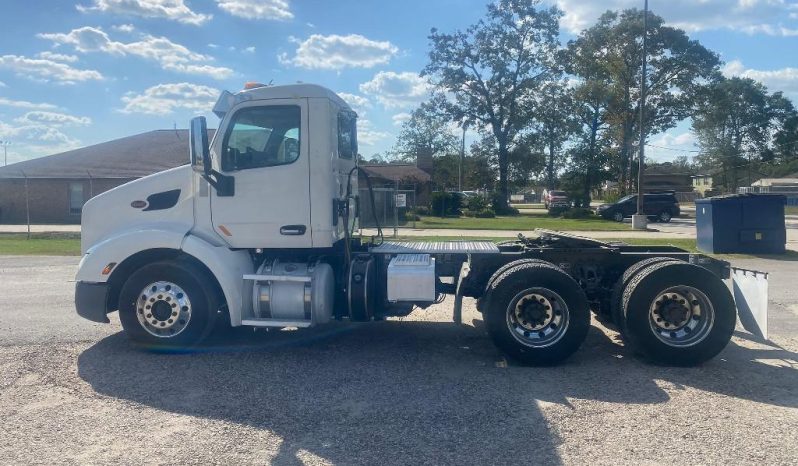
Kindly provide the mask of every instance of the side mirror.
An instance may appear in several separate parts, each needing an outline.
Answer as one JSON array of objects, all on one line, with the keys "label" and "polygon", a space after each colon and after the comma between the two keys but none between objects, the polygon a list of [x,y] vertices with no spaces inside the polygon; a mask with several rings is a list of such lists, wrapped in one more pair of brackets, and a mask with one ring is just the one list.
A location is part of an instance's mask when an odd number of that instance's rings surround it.
[{"label": "side mirror", "polygon": [[202,116],[191,119],[190,123],[189,140],[189,148],[191,165],[194,171],[202,173],[207,176],[211,175],[212,171],[210,156],[206,118]]},{"label": "side mirror", "polygon": [[233,176],[227,176],[213,170],[210,155],[206,117],[199,116],[192,119],[190,123],[189,140],[189,148],[191,165],[194,171],[200,173],[203,178],[216,190],[218,196],[223,197],[235,196],[235,185]]}]

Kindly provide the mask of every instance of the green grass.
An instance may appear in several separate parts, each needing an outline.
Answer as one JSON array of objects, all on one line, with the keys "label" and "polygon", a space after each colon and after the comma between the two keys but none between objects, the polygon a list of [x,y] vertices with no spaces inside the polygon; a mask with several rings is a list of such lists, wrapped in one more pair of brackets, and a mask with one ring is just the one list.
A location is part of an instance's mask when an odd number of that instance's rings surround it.
[{"label": "green grass", "polygon": [[477,230],[475,229],[526,231],[538,228],[561,230],[584,231],[612,231],[629,230],[629,225],[603,219],[595,216],[587,219],[567,219],[550,217],[542,213],[536,214],[490,218],[452,217],[443,218],[430,216],[422,216],[420,220],[416,222],[416,228]]},{"label": "green grass", "polygon": [[794,215],[798,215],[798,206],[785,206],[785,214]]},{"label": "green grass", "polygon": [[0,234],[0,255],[52,255],[71,256],[80,255],[80,236],[76,233],[66,233],[62,234],[48,233],[34,233],[29,240],[25,234]]}]

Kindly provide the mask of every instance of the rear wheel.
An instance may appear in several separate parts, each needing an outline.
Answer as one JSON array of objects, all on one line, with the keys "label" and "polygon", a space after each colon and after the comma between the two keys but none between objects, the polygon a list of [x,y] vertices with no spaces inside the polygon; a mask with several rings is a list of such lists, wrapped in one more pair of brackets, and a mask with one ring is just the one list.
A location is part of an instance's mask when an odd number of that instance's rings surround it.
[{"label": "rear wheel", "polygon": [[625,334],[625,329],[623,325],[624,319],[622,308],[623,291],[634,276],[646,267],[657,263],[671,261],[679,261],[673,258],[660,256],[648,258],[633,264],[625,270],[621,278],[615,284],[612,291],[610,303],[610,312],[612,321],[618,328],[619,332],[623,335]]},{"label": "rear wheel", "polygon": [[160,262],[147,265],[134,272],[125,283],[120,293],[119,310],[120,321],[127,336],[135,343],[151,349],[168,348],[190,348],[200,343],[213,329],[219,307],[219,301],[212,287],[207,286],[209,278],[200,268],[188,262],[178,260]]},{"label": "rear wheel", "polygon": [[700,364],[716,356],[730,341],[736,322],[735,304],[729,291],[721,279],[702,267],[680,261],[676,262],[663,262],[651,265],[639,272],[627,285],[623,294],[624,323],[626,330],[626,340],[634,350],[657,362],[668,364],[687,366]]},{"label": "rear wheel", "polygon": [[590,324],[590,312],[586,298],[578,284],[567,274],[559,268],[548,262],[526,262],[508,269],[488,286],[487,297],[483,312],[487,330],[497,347],[509,357],[523,364],[536,365],[549,365],[561,362],[577,350],[585,338]]}]

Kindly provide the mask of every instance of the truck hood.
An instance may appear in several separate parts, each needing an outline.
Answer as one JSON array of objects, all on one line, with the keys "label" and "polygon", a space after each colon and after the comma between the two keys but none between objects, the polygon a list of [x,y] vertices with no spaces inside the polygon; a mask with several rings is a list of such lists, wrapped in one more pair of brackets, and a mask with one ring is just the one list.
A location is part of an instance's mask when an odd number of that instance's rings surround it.
[{"label": "truck hood", "polygon": [[117,187],[92,198],[83,206],[81,222],[81,249],[83,254],[94,245],[116,234],[133,229],[165,229],[188,232],[194,224],[193,187],[194,173],[188,164],[148,176]]}]

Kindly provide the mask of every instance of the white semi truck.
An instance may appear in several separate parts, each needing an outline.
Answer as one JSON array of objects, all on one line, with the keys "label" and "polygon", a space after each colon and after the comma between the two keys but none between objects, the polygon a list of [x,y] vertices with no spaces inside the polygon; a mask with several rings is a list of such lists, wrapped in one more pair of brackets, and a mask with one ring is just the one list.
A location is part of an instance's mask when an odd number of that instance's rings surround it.
[{"label": "white semi truck", "polygon": [[729,342],[736,322],[735,303],[723,280],[730,277],[729,263],[672,247],[618,245],[543,230],[535,239],[524,238],[500,244],[484,241],[440,242],[392,242],[353,236],[360,205],[374,197],[357,199],[357,116],[338,95],[320,86],[301,84],[285,86],[249,85],[238,93],[223,92],[213,110],[222,119],[210,144],[204,117],[191,120],[189,164],[133,181],[91,199],[82,210],[82,258],[77,275],[75,304],[79,315],[96,322],[109,322],[107,314],[116,310],[125,332],[135,343],[152,348],[197,346],[218,325],[286,328],[319,326],[335,320],[368,321],[409,314],[413,309],[437,303],[446,295],[454,295],[453,320],[460,322],[462,297],[474,297],[494,344],[509,357],[526,364],[555,364],[578,350],[590,327],[590,310],[608,316],[618,326],[626,343],[652,360],[683,365],[702,363],[719,353]]}]

